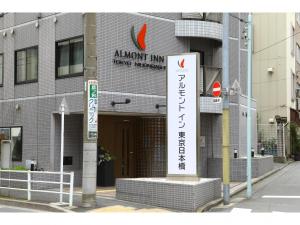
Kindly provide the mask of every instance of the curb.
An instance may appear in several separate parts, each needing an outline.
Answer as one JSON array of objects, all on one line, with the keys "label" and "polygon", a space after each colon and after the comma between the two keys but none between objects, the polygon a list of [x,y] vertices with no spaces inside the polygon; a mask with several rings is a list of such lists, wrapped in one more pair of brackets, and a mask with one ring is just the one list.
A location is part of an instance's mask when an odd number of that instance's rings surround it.
[{"label": "curb", "polygon": [[[257,178],[253,178],[252,182],[250,183],[255,184],[276,173],[283,169],[295,161],[289,161],[288,163],[279,168],[273,170]],[[196,212],[206,212],[213,207],[214,207],[222,203],[223,199],[224,198],[219,198],[215,200],[214,200],[199,208]],[[239,193],[247,188],[247,184],[248,183],[244,182],[235,190],[234,190],[230,193],[230,197],[231,197]]]},{"label": "curb", "polygon": [[25,208],[34,209],[50,212],[73,212],[73,211],[54,205],[43,203],[35,202],[24,200],[20,200],[8,198],[0,197],[0,204],[6,205],[7,206],[11,206]]}]

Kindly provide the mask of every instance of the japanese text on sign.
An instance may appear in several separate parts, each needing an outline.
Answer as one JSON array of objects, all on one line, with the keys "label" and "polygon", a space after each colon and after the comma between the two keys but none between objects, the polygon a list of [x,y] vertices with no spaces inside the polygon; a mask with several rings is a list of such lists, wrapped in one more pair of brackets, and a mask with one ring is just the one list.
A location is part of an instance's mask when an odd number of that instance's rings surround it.
[{"label": "japanese text on sign", "polygon": [[197,175],[197,133],[197,103],[198,99],[197,94],[197,75],[196,70],[197,60],[196,55],[192,54],[187,55],[171,56],[168,57],[168,75],[167,80],[168,78],[168,113],[167,117],[168,123],[168,175]]},{"label": "japanese text on sign", "polygon": [[88,139],[96,139],[97,137],[97,130],[98,110],[98,82],[95,80],[89,80],[88,83],[88,103],[87,101],[88,107],[88,127],[87,131]]}]

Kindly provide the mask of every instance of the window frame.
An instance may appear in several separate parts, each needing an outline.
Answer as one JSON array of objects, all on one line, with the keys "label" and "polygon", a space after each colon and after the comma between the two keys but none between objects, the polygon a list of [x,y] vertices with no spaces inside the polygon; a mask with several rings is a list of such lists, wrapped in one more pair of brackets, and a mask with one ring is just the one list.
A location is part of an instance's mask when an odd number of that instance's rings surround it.
[{"label": "window frame", "polygon": [[[38,82],[39,70],[39,54],[38,45],[36,45],[34,46],[28,47],[16,50],[15,51],[15,65],[14,67],[15,71],[14,70],[15,77],[14,75],[15,81],[15,85],[26,84],[30,83],[34,83]],[[17,53],[21,51],[26,51],[26,66],[27,64],[27,50],[30,49],[37,49],[37,78],[32,80],[27,80],[18,82],[17,77]],[[27,67],[26,69],[26,80],[27,78]]]},{"label": "window frame", "polygon": [[291,73],[291,101],[294,102],[296,98],[296,76],[294,72],[292,70]]},{"label": "window frame", "polygon": [[[84,36],[82,35],[78,35],[80,36],[76,36],[69,38],[58,40],[55,43],[55,78],[58,79],[62,79],[76,77],[85,75],[84,74]],[[70,45],[70,40],[77,39],[79,38],[82,38],[83,46],[83,71],[78,73],[73,73],[65,75],[59,76],[58,73],[58,44],[62,42],[69,41],[69,47]],[[71,53],[70,49],[69,52],[69,59],[70,59]],[[69,68],[70,66],[70,61],[69,62]]]},{"label": "window frame", "polygon": [[299,27],[300,25],[300,12],[299,12],[297,13],[296,14],[296,20],[298,24]]},{"label": "window frame", "polygon": [[291,24],[291,32],[290,30],[291,34],[290,33],[291,37],[290,44],[291,52],[291,54],[294,58],[295,54],[295,46],[296,48],[295,43],[295,26],[294,28],[293,24]]},{"label": "window frame", "polygon": [[23,133],[23,126],[17,125],[13,126],[4,126],[2,127],[1,125],[0,129],[9,129],[10,135],[10,139],[9,139],[11,142],[12,138],[11,129],[14,128],[20,128],[21,130],[21,152],[22,150],[21,156],[21,160],[13,160],[12,155],[12,150],[11,153],[11,161],[14,162],[22,162],[23,160],[23,136],[24,138]]},{"label": "window frame", "polygon": [[300,46],[297,42],[296,45],[296,50],[295,48],[296,54],[295,53],[296,58],[296,61],[299,65],[300,63]]},{"label": "window frame", "polygon": [[2,83],[0,83],[0,87],[3,87],[4,83],[4,53],[0,53],[0,56],[2,56]]}]

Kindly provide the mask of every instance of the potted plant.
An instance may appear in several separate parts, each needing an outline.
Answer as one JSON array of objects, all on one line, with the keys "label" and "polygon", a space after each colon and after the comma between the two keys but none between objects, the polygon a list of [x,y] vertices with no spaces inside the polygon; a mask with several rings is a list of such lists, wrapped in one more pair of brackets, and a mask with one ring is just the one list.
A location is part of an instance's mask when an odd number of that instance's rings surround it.
[{"label": "potted plant", "polygon": [[110,152],[106,150],[101,146],[98,149],[98,157],[97,176],[97,186],[114,186],[115,184],[114,165],[114,157]]}]

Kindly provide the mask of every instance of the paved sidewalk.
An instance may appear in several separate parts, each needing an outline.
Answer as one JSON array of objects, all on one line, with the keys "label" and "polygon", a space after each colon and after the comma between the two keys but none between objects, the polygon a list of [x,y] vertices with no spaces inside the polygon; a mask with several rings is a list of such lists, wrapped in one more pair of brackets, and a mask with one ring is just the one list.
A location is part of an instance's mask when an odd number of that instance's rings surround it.
[{"label": "paved sidewalk", "polygon": [[[116,191],[114,187],[110,187],[106,188],[97,188],[97,207],[93,209],[88,209],[80,207],[73,209],[73,211],[78,212],[177,212],[177,211],[170,209],[156,207],[148,205],[131,202],[127,201],[119,200],[115,198]],[[232,182],[230,185],[230,190],[231,196],[238,193],[246,188],[246,182]],[[252,179],[253,183],[257,182],[263,179],[270,174],[274,173],[288,165],[286,162],[285,164],[279,163],[274,163],[274,169],[270,172],[266,174],[261,177]],[[222,199],[218,199],[218,200],[207,204],[206,206],[199,209],[198,212],[206,211],[212,207],[222,202]],[[77,196],[81,196],[81,188],[74,189]]]},{"label": "paved sidewalk", "polygon": [[[42,209],[47,211],[74,212],[106,212],[104,213],[111,212],[159,212],[163,213],[170,212],[179,212],[171,209],[162,208],[149,205],[143,204],[120,200],[115,198],[116,192],[115,187],[108,187],[106,188],[98,188],[96,194],[96,202],[97,206],[94,208],[86,208],[80,207],[81,197],[81,188],[75,188],[74,193],[74,203],[75,207],[62,207],[51,204],[23,201],[25,200],[9,199],[7,198],[0,201],[0,204],[8,205],[8,202],[10,202],[10,206],[15,206],[22,205],[22,207],[26,207],[27,204],[29,208],[38,209]],[[258,182],[264,179],[272,174],[277,172],[282,169],[288,165],[288,163],[282,164],[274,163],[274,169],[270,172],[258,178],[252,179],[252,183]],[[230,185],[231,189],[230,192],[232,196],[246,189],[246,182],[232,182]],[[202,212],[206,211],[222,202],[222,198],[206,204],[203,208],[199,208],[197,212]]]}]

